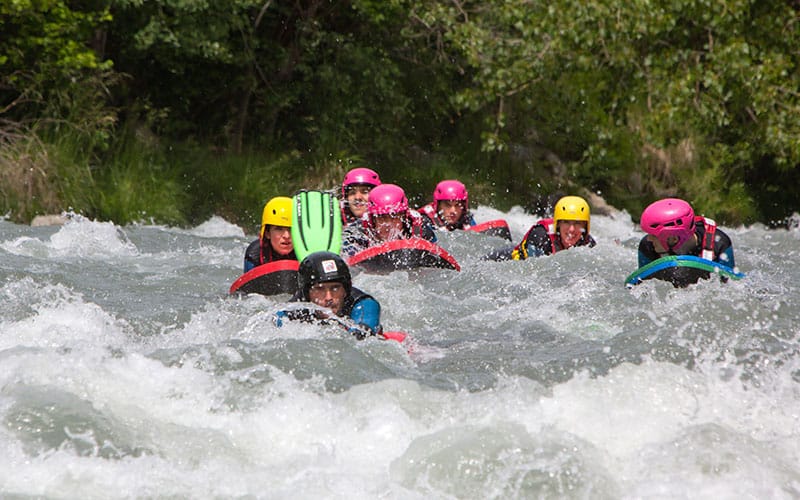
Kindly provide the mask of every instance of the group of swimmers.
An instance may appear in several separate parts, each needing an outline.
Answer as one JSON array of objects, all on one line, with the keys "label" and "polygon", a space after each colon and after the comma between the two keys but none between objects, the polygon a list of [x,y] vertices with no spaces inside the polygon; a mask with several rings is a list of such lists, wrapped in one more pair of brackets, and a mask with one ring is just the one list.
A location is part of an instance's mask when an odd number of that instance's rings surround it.
[{"label": "group of swimmers", "polygon": [[[384,184],[375,171],[363,167],[350,170],[344,177],[341,190],[341,209],[343,226],[341,254],[349,257],[365,249],[388,241],[416,237],[437,243],[436,231],[460,230],[477,225],[469,208],[469,196],[465,185],[457,180],[444,180],[437,184],[431,202],[415,210],[411,208],[403,189],[395,184]],[[321,308],[310,312],[282,311],[276,315],[276,324],[280,326],[284,319],[298,319],[306,321],[323,321],[329,318],[348,318],[351,330],[358,337],[381,333],[380,306],[375,298],[353,286],[349,268],[342,256],[331,252],[315,252],[304,258],[298,269],[298,290],[290,300],[294,302],[310,302]],[[640,267],[667,255],[694,255],[733,268],[735,264],[731,240],[711,219],[696,215],[689,202],[676,198],[666,198],[650,204],[641,214],[640,227],[646,234],[638,245],[638,262]],[[552,218],[541,219],[532,225],[519,244],[496,249],[484,256],[484,260],[522,260],[551,254],[574,247],[593,247],[597,244],[590,233],[590,208],[586,200],[578,196],[564,196],[554,204]],[[244,260],[245,273],[256,266],[284,259],[297,260],[291,240],[292,198],[277,197],[268,201],[264,208],[259,237],[248,246]]]}]

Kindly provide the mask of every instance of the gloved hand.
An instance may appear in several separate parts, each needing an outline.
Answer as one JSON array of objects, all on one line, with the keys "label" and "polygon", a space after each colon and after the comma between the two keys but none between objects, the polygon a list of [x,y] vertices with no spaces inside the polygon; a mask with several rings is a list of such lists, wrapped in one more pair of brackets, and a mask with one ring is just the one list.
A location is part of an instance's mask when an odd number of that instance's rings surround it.
[{"label": "gloved hand", "polygon": [[366,337],[366,333],[363,329],[356,327],[352,327],[347,330],[347,331],[354,336],[358,340],[362,340]]},{"label": "gloved hand", "polygon": [[286,311],[281,310],[276,312],[272,317],[272,321],[275,326],[279,328],[283,326],[284,321],[289,319]]},{"label": "gloved hand", "polygon": [[316,314],[316,311],[303,308],[300,309],[281,310],[274,313],[272,320],[276,327],[281,327],[287,321],[298,321],[311,323],[320,321]]},{"label": "gloved hand", "polygon": [[347,331],[351,334],[356,337],[357,340],[363,340],[367,337],[377,334],[370,328],[364,324],[357,324],[349,327]]}]

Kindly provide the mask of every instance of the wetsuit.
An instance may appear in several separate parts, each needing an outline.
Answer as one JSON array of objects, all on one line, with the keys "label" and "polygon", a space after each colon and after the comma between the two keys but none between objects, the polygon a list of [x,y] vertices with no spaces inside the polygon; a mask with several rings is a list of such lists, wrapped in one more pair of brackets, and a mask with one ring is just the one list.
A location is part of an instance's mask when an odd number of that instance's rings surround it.
[{"label": "wetsuit", "polygon": [[[342,309],[336,316],[349,319],[361,328],[351,328],[347,331],[363,339],[363,329],[368,330],[373,335],[381,334],[382,330],[380,323],[380,304],[370,295],[355,287],[351,287],[351,293],[346,297]],[[280,327],[283,323],[283,319],[325,323],[324,319],[318,319],[310,309],[300,309],[298,310],[279,311],[275,314],[274,323]],[[289,302],[303,302],[303,291],[297,291]]]},{"label": "wetsuit", "polygon": [[434,201],[420,208],[419,212],[429,217],[433,225],[438,228],[442,228],[451,231],[458,229],[462,229],[476,225],[473,215],[469,211],[465,211],[459,221],[455,224],[448,224],[439,216],[438,209],[438,202]]},{"label": "wetsuit", "polygon": [[[365,214],[362,218],[346,226],[343,231],[342,238],[342,255],[350,257],[363,250],[384,243],[377,235],[372,226],[369,214]],[[404,239],[418,237],[436,244],[437,238],[431,220],[426,216],[413,210],[409,210],[410,218],[404,221],[403,230]]]},{"label": "wetsuit", "polygon": [[[688,255],[700,256],[707,259],[724,265],[733,268],[735,264],[732,243],[728,235],[720,229],[711,221],[702,217],[695,217],[695,225],[696,245],[683,254]],[[660,254],[656,251],[654,245],[645,236],[641,239],[638,249],[638,262],[640,267],[667,255],[676,255],[673,251]],[[703,255],[704,248],[714,254]]]},{"label": "wetsuit", "polygon": [[[542,219],[532,226],[518,245],[505,247],[495,250],[484,256],[483,260],[503,261],[508,260],[524,260],[531,256],[536,257],[552,254],[565,249],[561,240],[555,232],[552,219]],[[590,234],[584,233],[574,246],[586,246],[593,247],[597,244]]]},{"label": "wetsuit", "polygon": [[297,260],[294,250],[286,255],[281,255],[274,251],[268,239],[262,243],[262,240],[256,240],[250,243],[246,250],[244,258],[244,272],[247,272],[257,266],[280,260]]}]

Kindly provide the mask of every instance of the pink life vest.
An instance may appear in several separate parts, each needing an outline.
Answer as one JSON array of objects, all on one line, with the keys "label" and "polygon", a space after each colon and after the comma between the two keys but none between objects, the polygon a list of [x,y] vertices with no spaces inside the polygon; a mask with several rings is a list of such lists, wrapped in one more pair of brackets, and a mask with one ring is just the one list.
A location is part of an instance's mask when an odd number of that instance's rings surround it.
[{"label": "pink life vest", "polygon": [[438,202],[434,201],[420,208],[419,210],[429,217],[436,227],[441,227],[445,225],[445,223],[439,216],[437,206]]}]

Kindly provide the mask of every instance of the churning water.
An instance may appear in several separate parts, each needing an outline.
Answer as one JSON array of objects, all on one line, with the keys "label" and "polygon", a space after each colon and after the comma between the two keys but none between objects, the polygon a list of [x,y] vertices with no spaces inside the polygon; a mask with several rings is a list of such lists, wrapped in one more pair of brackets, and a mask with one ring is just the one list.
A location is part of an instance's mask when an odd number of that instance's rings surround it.
[{"label": "churning water", "polygon": [[[33,228],[0,221],[0,488],[3,497],[86,498],[168,497],[173,498],[800,498],[800,230],[769,230],[762,226],[724,228],[734,240],[737,265],[748,277],[736,282],[705,281],[683,290],[655,281],[627,290],[622,281],[636,266],[636,247],[641,234],[625,213],[592,218],[592,231],[599,245],[526,261],[486,262],[479,257],[505,241],[472,233],[443,234],[441,244],[461,262],[462,272],[428,269],[379,275],[357,273],[353,281],[382,302],[384,326],[410,334],[408,345],[373,339],[359,342],[336,329],[297,324],[275,328],[269,318],[287,297],[228,297],[227,288],[241,272],[243,253],[253,236],[217,217],[191,230],[148,225],[119,226],[77,218],[61,227]],[[506,218],[516,241],[536,218],[517,209],[505,214],[486,207],[477,210],[478,221]]]}]

